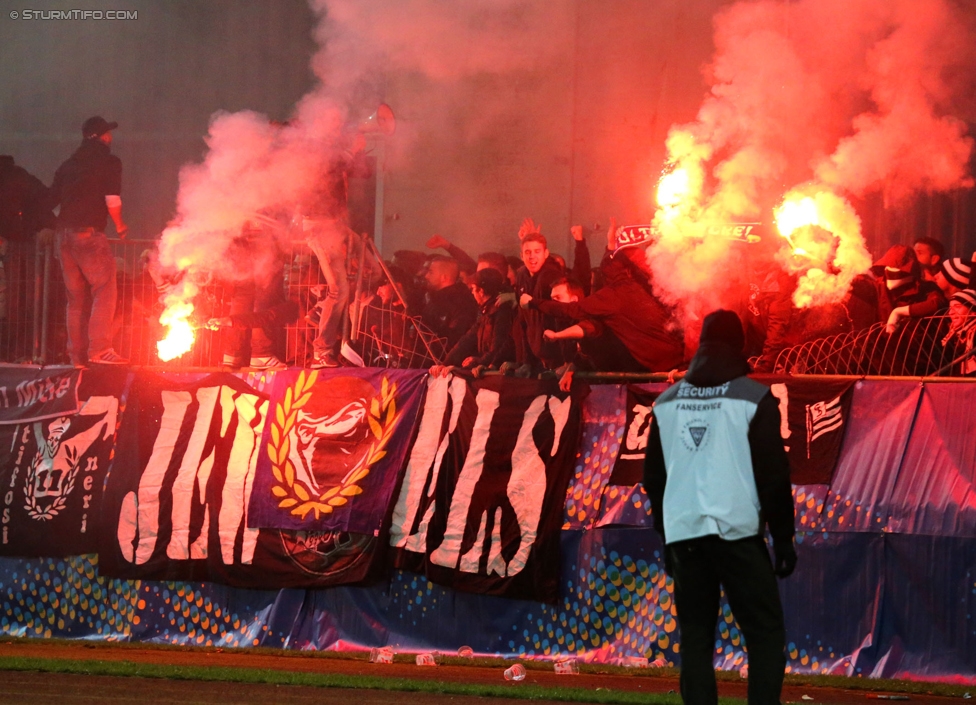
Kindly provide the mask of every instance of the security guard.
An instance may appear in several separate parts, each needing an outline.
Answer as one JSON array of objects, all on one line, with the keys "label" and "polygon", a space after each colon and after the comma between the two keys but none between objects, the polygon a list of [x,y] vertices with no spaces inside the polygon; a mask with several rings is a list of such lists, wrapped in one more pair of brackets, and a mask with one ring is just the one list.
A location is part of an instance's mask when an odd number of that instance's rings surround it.
[{"label": "security guard", "polygon": [[[655,527],[664,540],[666,569],[673,576],[678,623],[681,631],[681,692],[684,703],[717,703],[713,658],[721,585],[745,637],[749,666],[748,703],[779,703],[786,661],[784,619],[775,576],[786,577],[795,569],[794,512],[788,460],[781,437],[778,403],[768,387],[748,378],[749,366],[743,354],[744,332],[736,313],[720,309],[704,318],[699,348],[684,379],[664,392],[656,401],[645,461],[644,485],[652,502]],[[775,570],[763,539],[767,524],[773,540]]]}]

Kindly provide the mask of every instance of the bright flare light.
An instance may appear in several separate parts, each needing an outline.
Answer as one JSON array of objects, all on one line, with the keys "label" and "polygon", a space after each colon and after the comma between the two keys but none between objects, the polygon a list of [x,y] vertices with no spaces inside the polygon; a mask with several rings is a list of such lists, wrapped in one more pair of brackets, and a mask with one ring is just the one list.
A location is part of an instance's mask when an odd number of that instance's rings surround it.
[{"label": "bright flare light", "polygon": [[681,204],[688,194],[690,189],[690,179],[688,170],[679,168],[662,176],[659,182],[656,199],[659,206],[663,208],[672,208]]},{"label": "bright flare light", "polygon": [[819,227],[821,224],[816,202],[810,197],[805,197],[797,201],[786,201],[775,213],[776,226],[782,236],[789,239],[795,231],[802,227],[814,225]]},{"label": "bright flare light", "polygon": [[192,348],[195,338],[194,331],[189,319],[194,310],[193,304],[188,301],[178,299],[168,304],[160,317],[160,323],[169,329],[164,339],[157,342],[157,351],[159,359],[163,361],[168,361],[184,355]]},{"label": "bright flare light", "polygon": [[794,190],[786,195],[781,206],[773,211],[777,228],[787,244],[780,253],[779,260],[789,272],[799,275],[793,299],[795,305],[801,308],[841,302],[846,296],[855,277],[868,269],[872,263],[861,238],[860,221],[849,201],[827,190],[820,190],[810,195],[810,187]]}]

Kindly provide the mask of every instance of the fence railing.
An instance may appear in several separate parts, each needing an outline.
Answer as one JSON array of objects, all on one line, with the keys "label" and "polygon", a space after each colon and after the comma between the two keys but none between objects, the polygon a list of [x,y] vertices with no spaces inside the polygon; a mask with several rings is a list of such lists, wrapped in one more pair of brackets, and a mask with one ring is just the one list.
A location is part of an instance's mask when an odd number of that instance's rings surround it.
[{"label": "fence railing", "polygon": [[892,334],[887,333],[884,324],[878,323],[866,329],[817,339],[782,351],[778,356],[774,368],[775,372],[794,374],[907,376],[954,375],[959,374],[959,364],[954,364],[965,352],[965,346],[957,336],[949,336],[950,320],[947,314],[908,320]]},{"label": "fence railing", "polygon": [[[858,331],[818,339],[781,351],[775,363],[775,372],[794,374],[916,376],[961,374],[958,359],[966,350],[958,336],[949,336],[950,324],[948,315],[909,320],[893,334],[886,333],[883,323]],[[62,364],[68,363],[65,317],[65,289],[52,238],[44,236],[32,242],[8,242],[0,278],[0,362]],[[163,308],[156,285],[146,269],[148,254],[156,247],[156,240],[109,240],[117,265],[118,297],[113,340],[117,350],[133,364],[170,368],[220,366],[229,333],[202,328],[207,320],[228,315],[234,286],[214,284],[203,289],[194,301],[197,339],[190,353],[164,364],[156,356],[156,343],[165,334],[158,321]],[[415,368],[429,366],[444,358],[444,343],[416,318],[406,315],[402,306],[383,304],[372,296],[378,282],[388,276],[370,241],[362,239],[359,253],[351,253],[351,259],[365,264],[360,272],[358,265],[350,269],[351,300],[343,350],[347,356],[373,367]],[[299,319],[286,325],[282,333],[285,362],[307,368],[313,361],[312,342],[317,331],[304,317],[315,304],[315,290],[326,282],[308,246],[296,241],[284,255],[285,296],[298,303]]]},{"label": "fence railing", "polygon": [[[166,368],[219,367],[228,338],[227,330],[209,331],[204,326],[208,320],[229,315],[233,284],[215,284],[203,288],[194,300],[196,340],[190,353],[165,363],[156,355],[156,343],[166,333],[157,320],[163,309],[158,288],[146,269],[149,253],[156,247],[156,240],[108,240],[117,265],[117,304],[112,341],[117,351],[134,365],[162,366]],[[0,361],[17,363],[68,364],[65,290],[53,238],[43,236],[32,242],[9,242],[0,279]],[[384,276],[375,258],[363,257],[362,250],[354,260],[367,262],[362,277],[357,269],[350,274],[351,304],[343,349],[351,356],[359,356],[369,366],[418,367],[433,365],[443,354],[443,344],[423,324],[400,309],[379,305],[371,301],[377,278]],[[296,241],[283,255],[285,296],[298,304],[299,316],[281,331],[284,358],[289,364],[306,367],[312,364],[315,328],[304,318],[316,301],[315,290],[326,282],[308,246]]]}]

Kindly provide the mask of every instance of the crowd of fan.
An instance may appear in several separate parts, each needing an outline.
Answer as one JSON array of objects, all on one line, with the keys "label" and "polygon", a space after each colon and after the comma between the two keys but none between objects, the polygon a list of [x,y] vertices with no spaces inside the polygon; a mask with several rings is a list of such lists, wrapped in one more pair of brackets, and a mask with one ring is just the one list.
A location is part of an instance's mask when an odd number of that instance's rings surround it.
[{"label": "crowd of fan", "polygon": [[[481,252],[476,258],[437,234],[427,242],[428,252],[398,250],[390,262],[372,272],[384,272],[381,284],[374,281],[371,307],[419,319],[440,345],[432,349],[439,362],[431,369],[435,375],[462,368],[477,375],[492,369],[527,377],[550,371],[560,376],[565,387],[575,371],[669,372],[682,369],[691,353],[673,312],[656,294],[643,247],[618,238],[618,229],[611,223],[599,265],[592,267],[583,227],[570,230],[575,245],[571,267],[558,255],[550,253],[547,238],[530,218],[518,230],[518,256]],[[942,342],[956,356],[971,352],[976,328],[976,278],[971,257],[947,257],[940,242],[922,237],[913,246],[893,245],[868,272],[856,278],[843,303],[799,310],[793,302],[796,280],[776,266],[752,267],[744,274],[730,271],[730,281],[742,276],[739,311],[756,372],[773,371],[777,357],[785,349],[824,336],[860,330],[879,324],[893,335],[912,319],[942,314],[950,321]],[[247,357],[245,342],[225,351],[225,365],[275,367],[284,365],[271,350],[270,334],[302,315],[316,331],[312,367],[333,367],[340,364],[340,320],[352,302],[348,285],[358,267],[352,245],[356,236],[333,214],[320,223],[306,213],[300,234],[318,257],[334,239],[336,256],[328,256],[330,267],[307,262],[306,270],[323,270],[327,283],[320,301],[286,301],[281,276],[270,282],[235,284],[230,315],[211,319],[211,328],[255,329]],[[6,157],[0,158],[0,234],[3,238],[26,238],[41,228],[52,227],[49,209],[31,209],[46,187]],[[241,242],[280,240],[266,228],[246,232]],[[961,360],[956,373],[976,375],[976,357]],[[268,350],[257,350],[256,339],[268,338]],[[0,267],[0,309],[4,308],[2,267]],[[359,322],[369,324],[369,307]]]},{"label": "crowd of fan", "polygon": [[[435,335],[447,341],[445,362],[431,369],[436,376],[461,367],[477,375],[486,370],[510,371],[517,375],[534,375],[546,369],[556,372],[568,386],[575,370],[629,372],[681,370],[689,356],[671,310],[654,294],[653,279],[641,247],[620,247],[612,224],[599,266],[592,269],[582,227],[572,227],[575,248],[572,266],[548,251],[547,239],[530,219],[519,230],[520,259],[489,251],[473,257],[438,235],[427,242],[429,249],[446,251],[447,255],[397,251],[390,269],[402,292],[407,314],[418,316]],[[941,343],[959,353],[972,351],[976,317],[976,303],[971,258],[946,257],[940,242],[922,237],[913,246],[893,245],[867,273],[857,277],[843,303],[800,309],[792,303],[797,280],[772,267],[764,279],[750,282],[740,315],[747,329],[747,351],[757,372],[772,372],[779,352],[814,338],[860,330],[879,324],[892,336],[914,319],[948,313],[949,331]],[[962,361],[958,373],[976,374],[976,361],[971,357]]]}]

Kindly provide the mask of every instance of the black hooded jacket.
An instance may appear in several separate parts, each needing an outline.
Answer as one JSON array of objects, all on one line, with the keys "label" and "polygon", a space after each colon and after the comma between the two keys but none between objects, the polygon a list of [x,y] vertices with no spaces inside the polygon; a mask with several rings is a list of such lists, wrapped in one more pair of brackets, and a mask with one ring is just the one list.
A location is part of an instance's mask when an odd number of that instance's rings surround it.
[{"label": "black hooded jacket", "polygon": [[499,367],[502,363],[514,361],[515,354],[512,328],[516,315],[516,305],[513,294],[510,290],[497,295],[482,305],[477,321],[449,352],[446,361],[446,365],[459,366],[469,357],[475,358],[474,366]]}]

